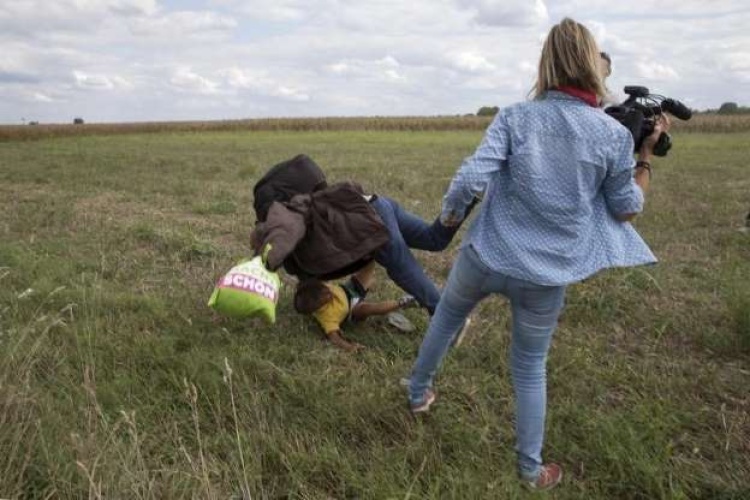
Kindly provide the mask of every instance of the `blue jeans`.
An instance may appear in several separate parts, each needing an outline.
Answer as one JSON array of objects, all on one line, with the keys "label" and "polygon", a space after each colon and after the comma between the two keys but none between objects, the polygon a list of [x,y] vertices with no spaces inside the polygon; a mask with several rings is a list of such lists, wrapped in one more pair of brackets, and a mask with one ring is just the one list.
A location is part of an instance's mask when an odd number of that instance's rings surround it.
[{"label": "blue jeans", "polygon": [[524,479],[535,479],[539,474],[542,461],[541,453],[543,444],[546,407],[546,362],[552,336],[564,302],[565,286],[543,286],[510,277],[492,270],[483,263],[471,246],[466,246],[461,252],[452,269],[440,302],[419,351],[418,357],[412,369],[409,390],[409,399],[412,404],[419,404],[423,402],[426,389],[431,387],[437,370],[447,352],[455,334],[477,303],[492,293],[500,293],[510,300],[512,315],[512,339],[510,353],[510,362],[516,406],[516,447],[519,471]]},{"label": "blue jeans", "polygon": [[440,299],[440,292],[411,252],[411,248],[435,252],[444,250],[456,234],[458,227],[449,228],[441,224],[438,218],[431,224],[408,212],[392,199],[379,195],[370,203],[382,219],[390,234],[390,241],[375,254],[375,261],[385,269],[389,277],[402,289],[416,298],[417,302],[433,314]]}]

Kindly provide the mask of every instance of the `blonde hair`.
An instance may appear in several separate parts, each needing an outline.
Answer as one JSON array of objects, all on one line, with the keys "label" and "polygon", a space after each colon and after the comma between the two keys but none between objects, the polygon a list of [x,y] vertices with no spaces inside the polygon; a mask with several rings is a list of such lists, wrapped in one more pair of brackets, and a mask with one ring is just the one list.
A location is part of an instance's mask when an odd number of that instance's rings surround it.
[{"label": "blonde hair", "polygon": [[601,97],[607,94],[603,81],[600,69],[600,53],[596,42],[590,31],[584,26],[569,18],[565,18],[551,29],[544,44],[539,62],[538,75],[534,90],[534,97],[538,97],[548,90],[563,86],[571,86],[592,92]]}]

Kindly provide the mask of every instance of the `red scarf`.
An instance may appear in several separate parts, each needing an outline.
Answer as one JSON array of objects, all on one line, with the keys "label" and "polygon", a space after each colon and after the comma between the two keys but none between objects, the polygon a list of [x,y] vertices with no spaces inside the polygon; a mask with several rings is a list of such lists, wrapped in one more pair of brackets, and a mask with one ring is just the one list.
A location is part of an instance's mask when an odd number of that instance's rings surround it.
[{"label": "red scarf", "polygon": [[570,86],[561,86],[556,88],[557,90],[580,99],[589,105],[593,107],[598,107],[598,99],[597,95],[593,92],[584,90],[576,87]]}]

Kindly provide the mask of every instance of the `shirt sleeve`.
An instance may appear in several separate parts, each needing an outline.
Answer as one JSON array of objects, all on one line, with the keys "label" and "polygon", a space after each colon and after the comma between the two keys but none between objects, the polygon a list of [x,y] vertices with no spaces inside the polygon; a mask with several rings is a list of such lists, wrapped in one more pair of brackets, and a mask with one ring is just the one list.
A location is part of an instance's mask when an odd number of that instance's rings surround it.
[{"label": "shirt sleeve", "polygon": [[631,134],[627,133],[622,137],[618,138],[614,151],[614,155],[607,169],[607,174],[603,183],[603,191],[608,209],[614,216],[639,213],[643,210],[644,202],[644,195],[642,189],[636,184],[633,174],[635,162],[633,155],[633,142]]},{"label": "shirt sleeve", "polygon": [[443,199],[442,215],[445,219],[458,215],[462,220],[464,211],[476,195],[483,193],[493,173],[499,171],[502,165],[507,159],[509,148],[509,130],[506,113],[499,112],[487,130],[482,141],[473,155],[465,159],[453,179]]},{"label": "shirt sleeve", "polygon": [[326,335],[329,335],[338,330],[340,330],[340,324],[330,310],[324,310],[314,314],[315,318]]},{"label": "shirt sleeve", "polygon": [[327,336],[341,329],[341,325],[348,315],[348,302],[344,290],[338,285],[333,285],[326,284],[333,294],[333,299],[318,310],[313,313],[313,315]]}]

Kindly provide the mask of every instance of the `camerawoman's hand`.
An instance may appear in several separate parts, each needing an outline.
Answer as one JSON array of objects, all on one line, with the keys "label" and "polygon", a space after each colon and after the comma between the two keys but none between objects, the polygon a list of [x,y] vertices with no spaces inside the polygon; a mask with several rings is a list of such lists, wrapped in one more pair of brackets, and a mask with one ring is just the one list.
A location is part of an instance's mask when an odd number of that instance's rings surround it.
[{"label": "camerawoman's hand", "polygon": [[445,213],[441,214],[440,219],[441,224],[446,227],[450,228],[458,226],[463,220],[463,217],[459,217],[455,212]]},{"label": "camerawoman's hand", "polygon": [[[655,145],[657,144],[662,133],[668,132],[671,124],[669,117],[665,114],[661,114],[656,120],[653,133],[643,140],[635,167],[635,174],[634,179],[636,184],[641,188],[644,194],[649,189],[651,177],[651,160]],[[622,221],[630,221],[637,215],[633,213],[631,214],[624,214],[617,218]]]},{"label": "camerawoman's hand", "polygon": [[655,123],[653,133],[643,140],[639,153],[639,160],[645,161],[649,161],[653,153],[654,146],[656,145],[662,132],[668,132],[671,125],[671,120],[667,114],[660,114]]}]

